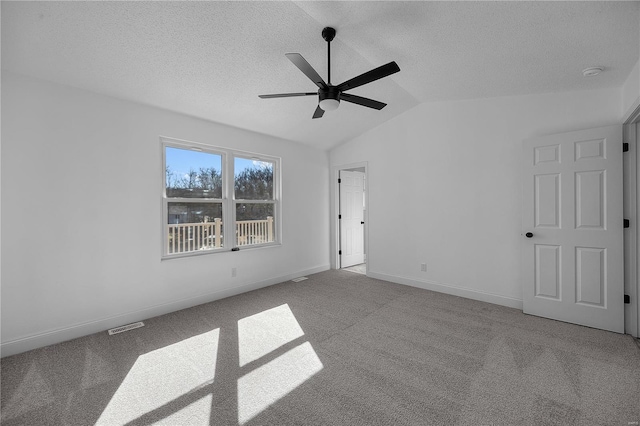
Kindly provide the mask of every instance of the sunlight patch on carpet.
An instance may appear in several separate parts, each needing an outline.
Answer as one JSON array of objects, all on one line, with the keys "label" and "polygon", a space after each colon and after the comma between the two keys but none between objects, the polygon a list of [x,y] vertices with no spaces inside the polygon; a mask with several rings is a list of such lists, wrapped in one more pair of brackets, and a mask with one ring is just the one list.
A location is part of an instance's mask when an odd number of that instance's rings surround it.
[{"label": "sunlight patch on carpet", "polygon": [[[196,389],[213,382],[215,374],[220,328],[213,330],[139,356],[96,423],[98,425],[105,425],[126,424]],[[200,408],[202,399],[193,404]]]},{"label": "sunlight patch on carpet", "polygon": [[294,390],[306,381],[323,369],[323,365],[309,342],[305,342],[242,377],[238,381],[238,422],[242,425]]},{"label": "sunlight patch on carpet", "polygon": [[304,335],[303,331],[287,303],[276,307],[242,319],[238,321],[238,329],[239,363],[240,367],[258,359],[284,345]]}]

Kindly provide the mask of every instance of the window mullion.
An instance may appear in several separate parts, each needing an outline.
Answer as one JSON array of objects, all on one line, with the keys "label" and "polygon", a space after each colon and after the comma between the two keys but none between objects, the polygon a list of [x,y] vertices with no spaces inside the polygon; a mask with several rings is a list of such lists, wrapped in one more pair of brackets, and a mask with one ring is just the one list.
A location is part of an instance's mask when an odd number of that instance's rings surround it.
[{"label": "window mullion", "polygon": [[237,200],[233,200],[237,203],[258,204],[273,204],[277,201],[273,200],[259,200],[243,199],[239,199]]},{"label": "window mullion", "polygon": [[226,155],[225,179],[223,185],[226,193],[225,197],[226,201],[225,206],[226,225],[224,226],[225,246],[228,249],[234,248],[236,243],[235,238],[235,228],[236,230],[235,219],[234,192],[234,174],[233,155]]},{"label": "window mullion", "polygon": [[165,197],[165,200],[169,202],[184,203],[222,203],[224,199],[214,198],[187,198],[169,197]]}]

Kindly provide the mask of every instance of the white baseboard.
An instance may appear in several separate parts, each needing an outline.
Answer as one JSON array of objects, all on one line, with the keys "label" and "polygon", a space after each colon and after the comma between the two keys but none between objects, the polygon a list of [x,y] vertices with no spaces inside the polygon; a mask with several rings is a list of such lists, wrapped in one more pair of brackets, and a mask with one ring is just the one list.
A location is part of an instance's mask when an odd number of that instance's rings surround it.
[{"label": "white baseboard", "polygon": [[522,300],[467,288],[438,282],[424,280],[423,281],[405,277],[388,275],[371,271],[367,273],[369,277],[405,285],[421,288],[438,292],[467,298],[522,310],[523,306]]},{"label": "white baseboard", "polygon": [[328,270],[331,267],[327,264],[277,277],[273,277],[268,279],[235,287],[218,290],[168,303],[152,306],[136,311],[47,331],[0,343],[0,356],[4,357],[66,341],[102,331],[119,326],[147,319],[232,296],[272,285],[305,275],[310,275]]}]

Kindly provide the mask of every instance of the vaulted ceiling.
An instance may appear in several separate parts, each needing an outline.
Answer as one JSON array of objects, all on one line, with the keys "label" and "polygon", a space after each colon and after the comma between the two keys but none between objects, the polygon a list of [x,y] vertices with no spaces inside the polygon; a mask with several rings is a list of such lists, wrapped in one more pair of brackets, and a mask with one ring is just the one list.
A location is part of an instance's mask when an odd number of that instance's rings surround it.
[{"label": "vaulted ceiling", "polygon": [[[638,60],[640,49],[640,3],[634,2],[406,2],[394,1],[354,2],[330,1],[272,2],[2,2],[2,69],[85,89],[327,149],[364,132],[422,102],[605,88],[621,86]],[[334,85],[392,60],[402,68],[399,73],[358,88],[350,92],[389,104],[380,111],[342,102],[339,110],[326,113],[322,119],[310,119],[318,102],[314,96],[282,99],[258,99],[259,94],[314,91],[318,88],[285,57],[285,53],[298,52],[327,80],[327,46],[320,33],[325,26],[336,27],[337,35],[331,46],[331,75]],[[584,78],[580,71],[593,65],[606,67],[599,77]]]}]

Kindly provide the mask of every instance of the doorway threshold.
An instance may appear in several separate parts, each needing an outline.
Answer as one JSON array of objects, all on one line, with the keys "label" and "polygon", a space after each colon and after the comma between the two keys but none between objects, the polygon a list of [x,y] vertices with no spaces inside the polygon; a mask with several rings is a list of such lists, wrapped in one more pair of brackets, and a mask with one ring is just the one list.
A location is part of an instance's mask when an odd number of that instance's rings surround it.
[{"label": "doorway threshold", "polygon": [[366,263],[361,263],[363,264],[354,265],[349,267],[343,268],[342,269],[342,270],[361,274],[366,275]]}]

